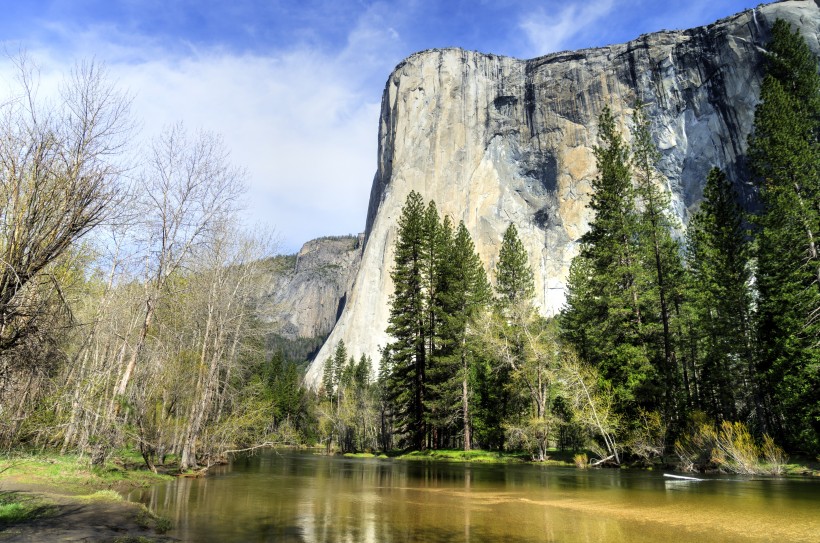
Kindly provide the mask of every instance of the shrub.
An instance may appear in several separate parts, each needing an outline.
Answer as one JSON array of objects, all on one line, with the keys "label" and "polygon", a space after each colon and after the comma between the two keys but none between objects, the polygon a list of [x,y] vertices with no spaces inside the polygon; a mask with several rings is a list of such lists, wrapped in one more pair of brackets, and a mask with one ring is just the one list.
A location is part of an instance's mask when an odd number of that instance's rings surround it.
[{"label": "shrub", "polygon": [[782,474],[787,458],[783,450],[775,444],[771,437],[764,434],[762,447],[757,444],[746,426],[740,422],[723,421],[718,428],[708,422],[700,422],[689,435],[685,435],[675,442],[675,451],[680,461],[679,470],[684,471],[699,471],[715,468],[732,473],[749,475],[766,473],[776,475]]},{"label": "shrub", "polygon": [[586,453],[579,454],[575,454],[573,458],[575,465],[578,469],[587,469],[589,466],[589,462],[588,457]]}]

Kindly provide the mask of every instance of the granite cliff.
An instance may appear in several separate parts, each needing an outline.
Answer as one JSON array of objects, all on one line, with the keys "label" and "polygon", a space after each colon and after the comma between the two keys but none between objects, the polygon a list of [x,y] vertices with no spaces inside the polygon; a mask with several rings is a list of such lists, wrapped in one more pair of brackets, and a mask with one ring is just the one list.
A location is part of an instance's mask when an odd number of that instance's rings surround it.
[{"label": "granite cliff", "polygon": [[723,167],[746,199],[753,189],[746,182],[744,156],[762,76],[763,51],[775,18],[783,18],[800,31],[816,54],[820,55],[820,6],[817,1],[789,1],[762,6],[696,29],[647,34],[627,43],[524,60],[455,49],[421,51],[404,60],[390,75],[383,94],[379,133],[378,165],[371,192],[361,264],[341,316],[307,374],[307,383],[317,384],[325,361],[341,338],[355,355],[367,353],[378,363],[378,348],[390,341],[386,333],[396,221],[411,189],[436,202],[441,213],[465,222],[489,271],[493,269],[504,229],[514,221],[527,248],[536,279],[537,304],[547,316],[561,309],[568,268],[591,218],[587,208],[591,181],[596,173],[592,149],[598,142],[597,117],[608,104],[627,131],[635,101],[646,102],[655,140],[663,154],[659,168],[675,214],[684,226],[701,198],[706,172],[713,166]]},{"label": "granite cliff", "polygon": [[259,314],[270,321],[272,330],[285,341],[312,340],[321,341],[330,333],[345,305],[347,295],[351,290],[353,282],[359,269],[363,236],[327,237],[309,241],[294,255],[276,257],[265,262],[263,283],[257,304]]}]

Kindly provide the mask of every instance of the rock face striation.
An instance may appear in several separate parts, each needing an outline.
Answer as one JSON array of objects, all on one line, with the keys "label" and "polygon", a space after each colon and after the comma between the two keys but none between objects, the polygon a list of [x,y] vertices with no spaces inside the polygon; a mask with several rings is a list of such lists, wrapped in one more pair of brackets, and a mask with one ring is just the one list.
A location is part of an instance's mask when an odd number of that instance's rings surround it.
[{"label": "rock face striation", "polygon": [[346,304],[347,296],[351,289],[361,261],[363,235],[319,238],[305,243],[296,255],[275,258],[266,263],[265,278],[257,303],[259,316],[270,319],[276,333],[288,340],[322,338],[330,333]]},{"label": "rock face striation", "polygon": [[588,227],[590,187],[596,173],[593,148],[598,142],[597,118],[605,106],[611,106],[627,137],[633,106],[638,99],[646,104],[655,140],[663,155],[659,168],[671,197],[672,211],[684,226],[700,200],[706,175],[711,166],[723,167],[744,198],[750,199],[752,188],[746,181],[744,155],[762,78],[763,54],[772,23],[780,17],[798,29],[819,56],[820,8],[817,1],[783,1],[744,12],[710,25],[689,30],[648,34],[621,45],[553,54],[527,61],[455,49],[423,51],[397,65],[384,90],[379,130],[378,168],[371,191],[361,266],[338,323],[307,373],[307,383],[317,384],[325,361],[342,338],[353,355],[368,354],[378,364],[379,348],[391,340],[385,332],[393,286],[390,279],[398,217],[411,189],[436,202],[439,212],[464,221],[491,276],[502,235],[510,222],[514,222],[526,247],[535,276],[537,304],[546,316],[561,310],[566,277],[579,240]]}]

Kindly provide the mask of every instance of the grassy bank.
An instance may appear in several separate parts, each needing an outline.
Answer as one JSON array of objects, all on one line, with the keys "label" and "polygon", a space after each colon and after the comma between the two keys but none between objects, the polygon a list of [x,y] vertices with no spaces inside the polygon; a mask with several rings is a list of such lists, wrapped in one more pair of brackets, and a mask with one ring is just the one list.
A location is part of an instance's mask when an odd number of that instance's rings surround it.
[{"label": "grassy bank", "polygon": [[72,455],[60,455],[52,453],[24,454],[0,456],[0,531],[4,533],[0,540],[101,540],[121,543],[167,541],[163,535],[171,526],[168,520],[154,515],[143,506],[125,501],[120,493],[134,488],[147,486],[172,479],[170,475],[156,474],[141,467],[141,458],[131,451],[121,451],[103,466],[91,468],[87,459]]},{"label": "grassy bank", "polygon": [[355,458],[378,458],[414,461],[427,461],[432,460],[459,463],[506,464],[523,463],[531,463],[541,465],[574,466],[573,459],[573,453],[567,452],[551,451],[547,460],[543,462],[533,462],[528,454],[520,452],[506,452],[479,450],[466,451],[458,449],[440,449],[438,450],[410,451],[394,451],[386,454],[360,453],[345,453],[344,457]]},{"label": "grassy bank", "polygon": [[120,451],[102,466],[98,467],[90,466],[87,458],[76,455],[61,455],[53,453],[23,454],[0,457],[0,489],[3,483],[13,482],[31,487],[42,486],[59,489],[66,494],[85,494],[99,490],[111,490],[124,491],[134,488],[147,486],[172,479],[169,475],[154,473],[144,468],[142,461],[138,454],[130,451]]}]

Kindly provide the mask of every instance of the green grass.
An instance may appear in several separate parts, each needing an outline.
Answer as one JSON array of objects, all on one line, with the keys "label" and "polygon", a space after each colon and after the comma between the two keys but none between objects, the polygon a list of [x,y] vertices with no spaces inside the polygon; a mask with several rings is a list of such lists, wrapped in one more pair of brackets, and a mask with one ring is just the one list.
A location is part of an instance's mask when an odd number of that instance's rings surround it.
[{"label": "green grass", "polygon": [[344,453],[343,457],[350,458],[377,458],[379,457],[384,458],[388,457],[385,455],[376,455],[372,453],[366,452],[361,452],[357,453]]},{"label": "green grass", "polygon": [[53,514],[57,510],[54,506],[44,502],[39,499],[17,492],[0,492],[0,528],[32,520]]},{"label": "green grass", "polygon": [[414,451],[397,456],[396,458],[406,460],[433,460],[453,462],[494,463],[518,463],[526,461],[527,457],[519,453],[478,450],[474,450],[466,451],[454,449],[443,449],[441,450],[436,450]]},{"label": "green grass", "polygon": [[142,528],[151,529],[160,534],[164,534],[172,528],[172,524],[170,520],[164,517],[157,515],[149,510],[142,504],[142,508],[137,518],[137,522]]},{"label": "green grass", "polygon": [[143,487],[173,479],[168,475],[156,474],[144,468],[141,456],[137,453],[130,451],[119,451],[104,466],[90,467],[87,457],[75,455],[61,455],[53,453],[38,453],[30,456],[0,457],[0,472],[5,477],[11,477],[26,484],[38,484],[58,487],[69,492],[83,494],[103,489]]},{"label": "green grass", "polygon": [[506,464],[513,463],[531,463],[539,465],[568,466],[574,466],[573,453],[569,452],[550,451],[548,460],[541,462],[532,462],[529,454],[519,451],[509,451],[501,452],[497,451],[475,450],[466,451],[458,449],[441,449],[437,450],[411,451],[392,451],[386,454],[376,454],[367,452],[359,453],[345,453],[344,456],[348,458],[390,458],[399,460],[418,461],[427,461],[431,460],[458,463]]}]

